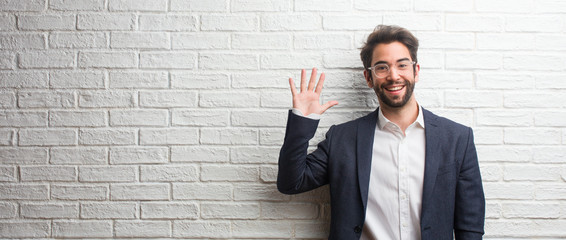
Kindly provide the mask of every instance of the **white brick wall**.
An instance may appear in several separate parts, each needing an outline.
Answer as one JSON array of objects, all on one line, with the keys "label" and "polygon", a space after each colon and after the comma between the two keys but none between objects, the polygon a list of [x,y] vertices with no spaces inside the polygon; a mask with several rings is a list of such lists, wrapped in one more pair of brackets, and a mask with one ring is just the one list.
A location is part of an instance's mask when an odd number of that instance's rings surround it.
[{"label": "white brick wall", "polygon": [[375,95],[364,84],[358,50],[368,33],[378,24],[396,24],[412,30],[421,41],[419,59],[422,69],[416,93],[422,106],[474,128],[487,201],[486,239],[556,239],[566,237],[566,1],[546,0],[315,0],[0,0],[0,238],[111,238],[322,239],[327,236],[330,211],[327,187],[295,196],[280,195],[275,187],[278,151],[284,135],[286,114],[292,102],[286,79],[299,79],[300,69],[316,67],[327,74],[323,100],[340,100],[340,104],[325,114],[312,144],[322,139],[329,126],[360,116],[376,107]]}]

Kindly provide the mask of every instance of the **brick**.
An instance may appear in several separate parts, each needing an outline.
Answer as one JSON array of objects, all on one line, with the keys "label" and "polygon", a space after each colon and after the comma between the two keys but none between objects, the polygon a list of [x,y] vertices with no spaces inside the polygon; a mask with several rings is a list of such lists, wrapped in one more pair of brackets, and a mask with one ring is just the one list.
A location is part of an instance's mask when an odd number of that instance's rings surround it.
[{"label": "brick", "polygon": [[12,15],[0,15],[0,29],[1,31],[12,30],[16,30],[16,17]]},{"label": "brick", "polygon": [[339,34],[295,34],[293,44],[295,49],[352,49],[352,36],[343,33]]},{"label": "brick", "polygon": [[316,221],[311,221],[313,222],[308,222],[304,224],[301,224],[295,225],[295,237],[302,238],[324,238],[328,237],[328,234],[330,230],[329,222],[327,221],[322,222]]},{"label": "brick", "polygon": [[108,200],[108,185],[103,185],[87,184],[85,185],[51,185],[51,199],[68,200]]},{"label": "brick", "polygon": [[484,164],[482,163],[480,167],[481,177],[482,177],[482,181],[489,182],[495,182],[500,181],[503,177],[503,170],[501,166],[497,165]]},{"label": "brick", "polygon": [[198,168],[194,166],[190,165],[176,165],[158,166],[141,166],[140,171],[140,180],[144,182],[191,182],[198,181],[199,177]]},{"label": "brick", "polygon": [[207,74],[203,73],[196,74],[189,72],[171,72],[171,87],[175,89],[227,89],[230,85],[230,80],[228,75],[224,74]]},{"label": "brick", "polygon": [[228,7],[227,1],[221,0],[171,0],[171,11],[184,11],[201,12],[199,11],[208,12],[226,12]]},{"label": "brick", "polygon": [[168,160],[168,149],[165,147],[114,147],[110,149],[110,156],[109,154],[111,164],[129,164],[152,163],[166,163]]},{"label": "brick", "polygon": [[488,91],[445,91],[445,106],[450,107],[460,107],[464,108],[469,107],[479,108],[484,107],[494,107],[494,108],[503,106],[503,101],[504,97],[500,92]]},{"label": "brick", "polygon": [[286,120],[287,112],[283,111],[278,111],[274,112],[262,111],[259,112],[255,111],[247,111],[241,110],[243,111],[232,111],[231,122],[233,126],[248,126],[246,127],[255,126],[270,126],[274,127],[281,126],[285,126]]},{"label": "brick", "polygon": [[216,181],[245,182],[251,182],[259,180],[259,171],[257,167],[243,166],[239,166],[228,165],[224,166],[201,166],[201,181]]},{"label": "brick", "polygon": [[231,236],[231,230],[230,222],[206,221],[207,222],[197,221],[174,221],[173,226],[173,237],[192,238],[227,238]]},{"label": "brick", "polygon": [[18,28],[21,30],[75,30],[76,28],[76,16],[66,14],[64,15],[60,14],[55,15],[21,15],[17,17]]},{"label": "brick", "polygon": [[484,110],[478,110],[476,113],[477,117],[476,122],[478,126],[512,126],[516,127],[525,126],[529,126],[533,125],[534,118],[532,112],[528,111],[518,110],[504,110],[506,111],[490,109],[486,109]]},{"label": "brick", "polygon": [[261,166],[260,169],[260,178],[263,182],[268,183],[275,183],[277,180],[277,175],[278,167],[274,166]]},{"label": "brick", "polygon": [[[505,99],[504,104],[505,107],[514,108],[537,108],[544,107],[548,108],[553,107],[559,108],[563,105],[559,103],[566,101],[566,95],[558,93],[550,93],[546,91],[544,92],[530,92],[526,93],[520,92],[509,92],[504,95]],[[544,101],[538,99],[544,98]]]},{"label": "brick", "polygon": [[164,183],[163,184],[111,184],[110,191],[110,196],[112,200],[169,200],[169,185]]},{"label": "brick", "polygon": [[[413,9],[413,3],[409,0],[355,0],[354,5],[355,9],[363,11],[377,11],[375,10],[382,11],[386,10],[393,11],[400,11],[405,12],[409,11]],[[322,238],[328,237],[327,235]]]},{"label": "brick", "polygon": [[272,0],[268,1],[256,0],[235,0],[231,2],[231,11],[234,12],[285,12],[290,10],[291,5],[292,1],[288,0]]},{"label": "brick", "polygon": [[197,93],[193,91],[139,91],[140,106],[143,107],[167,108],[180,107],[193,107],[197,106]]},{"label": "brick", "polygon": [[54,221],[53,224],[52,233],[53,237],[62,238],[82,238],[97,237],[108,238],[113,236],[112,232],[113,226],[111,221],[82,220],[67,220],[63,221]]},{"label": "brick", "polygon": [[318,54],[306,53],[278,53],[274,54],[261,54],[260,59],[261,69],[291,69],[295,70],[300,69],[307,67],[314,67],[322,65],[322,57]]},{"label": "brick", "polygon": [[258,57],[254,54],[242,54],[202,53],[199,58],[199,65],[200,69],[209,70],[224,70],[222,71],[231,70],[254,70],[258,69],[259,64]]},{"label": "brick", "polygon": [[[403,26],[403,27],[412,31],[440,31],[442,26],[442,16],[438,14],[388,14],[383,16],[383,24]],[[375,4],[367,4],[370,5],[377,5]],[[392,5],[396,5],[393,2]],[[394,2],[390,0],[386,0],[389,1]],[[382,4],[378,6],[383,6]]]},{"label": "brick", "polygon": [[51,228],[50,221],[25,221],[20,220],[16,221],[0,221],[0,237],[5,238],[42,238],[40,237],[48,238],[50,235],[50,230]]},{"label": "brick", "polygon": [[477,48],[483,50],[526,50],[531,49],[534,44],[535,46],[535,36],[531,34],[519,33],[515,34],[509,33],[501,34],[503,33],[488,33],[484,34],[478,33],[476,37],[477,39]]},{"label": "brick", "polygon": [[72,49],[77,49],[100,48],[107,48],[107,38],[104,33],[90,32],[56,32],[49,35],[49,48]]},{"label": "brick", "polygon": [[[17,214],[17,206],[15,203],[5,202],[0,202],[0,219],[4,219],[15,218]],[[0,225],[1,227],[1,222]]]},{"label": "brick", "polygon": [[69,108],[75,106],[75,97],[73,92],[57,92],[53,91],[49,92],[40,92],[20,91],[18,94],[18,106],[21,108]]},{"label": "brick", "polygon": [[415,10],[420,11],[438,11],[461,12],[468,12],[473,10],[473,3],[469,1],[461,0],[454,1],[448,0],[442,0],[438,1],[430,0],[420,1],[415,3]]},{"label": "brick", "polygon": [[268,34],[260,33],[262,34],[254,33],[244,33],[240,34],[234,34],[231,41],[233,49],[279,49],[277,50],[290,49],[291,47],[291,36],[288,34]]},{"label": "brick", "polygon": [[16,106],[16,96],[13,92],[5,91],[0,91],[0,108],[4,109],[15,108]]},{"label": "brick", "polygon": [[176,126],[227,126],[230,121],[230,112],[226,110],[215,110],[200,109],[196,110],[189,109],[185,110],[172,110],[172,124]]},{"label": "brick", "polygon": [[510,221],[494,221],[491,223],[486,225],[486,231],[490,231],[497,234],[492,234],[496,237],[507,236],[520,238],[527,237],[560,237],[564,235],[564,226],[566,225],[566,221],[555,219],[537,219],[519,220],[515,219]]},{"label": "brick", "polygon": [[[566,63],[561,56],[557,55],[543,55],[521,54],[508,54],[503,57],[503,63],[504,69],[509,70],[515,70],[526,71],[530,70],[541,71],[552,71],[565,69]],[[543,63],[539,61],[544,61],[544,65]]]},{"label": "brick", "polygon": [[506,165],[504,169],[504,180],[507,181],[556,181],[561,179],[560,174],[559,168],[553,167],[550,165]]},{"label": "brick", "polygon": [[184,146],[180,147],[172,146],[171,149],[171,162],[192,162],[196,163],[205,162],[214,162],[212,163],[228,162],[229,158],[229,152],[228,148],[222,147],[195,146]]},{"label": "brick", "polygon": [[[0,166],[0,182],[14,182],[18,181],[18,178],[16,172],[16,167],[10,166]],[[3,206],[0,201],[0,210],[2,206]]]},{"label": "brick", "polygon": [[[455,33],[433,32],[419,32],[416,37],[419,39],[420,48],[425,49],[473,49],[475,46],[475,37],[473,33]],[[483,54],[489,54],[488,52]]]},{"label": "brick", "polygon": [[3,0],[0,5],[0,10],[5,11],[41,11],[45,9],[46,4],[46,0],[32,0],[28,1],[8,0]]},{"label": "brick", "polygon": [[167,110],[110,110],[110,125],[113,126],[166,126],[168,121],[168,115],[169,115]]},{"label": "brick", "polygon": [[497,74],[484,72],[476,73],[476,87],[484,89],[508,89],[512,85],[514,89],[532,89],[538,83],[533,75],[527,74],[515,74],[511,73],[501,74]]},{"label": "brick", "polygon": [[566,36],[562,35],[548,34],[537,34],[535,37],[535,43],[536,49],[553,51],[556,50],[566,50],[566,45],[565,47],[562,43],[566,40]]},{"label": "brick", "polygon": [[143,221],[121,220],[116,220],[114,229],[116,237],[136,237],[140,238],[161,237],[170,237],[172,230],[171,221]]},{"label": "brick", "polygon": [[46,39],[45,35],[41,33],[0,33],[0,49],[7,50],[13,50],[36,49],[45,49],[46,43],[45,44]]},{"label": "brick", "polygon": [[140,30],[153,31],[196,31],[198,22],[196,17],[191,15],[141,15],[139,18],[140,26]]},{"label": "brick", "polygon": [[79,14],[77,18],[77,29],[82,30],[134,30],[136,26],[136,22],[137,20],[136,15],[124,13],[125,14],[100,14],[94,13],[92,14]]},{"label": "brick", "polygon": [[533,162],[538,163],[557,163],[555,164],[561,163],[561,162],[566,156],[566,149],[563,148],[565,147],[559,146],[546,146],[542,147],[537,147],[533,149]]},{"label": "brick", "polygon": [[[291,100],[292,98],[290,91],[281,92],[263,91],[261,92],[260,101],[260,106],[266,108],[288,108],[292,106]],[[342,104],[342,102],[339,103]]]},{"label": "brick", "polygon": [[[426,48],[422,50],[419,50],[419,55],[418,60],[420,64],[421,68],[421,72],[419,73],[425,73],[431,69],[441,69],[445,68],[445,55],[444,53],[437,50],[426,50]],[[464,74],[462,73],[457,73],[460,74]],[[366,84],[364,87],[367,86]]]},{"label": "brick", "polygon": [[75,130],[69,129],[25,129],[19,131],[18,138],[18,144],[21,146],[56,146],[75,145],[77,141],[77,135]]},{"label": "brick", "polygon": [[199,106],[202,107],[215,107],[213,108],[224,107],[236,108],[245,107],[258,107],[260,98],[259,94],[256,92],[239,92],[230,91],[232,92],[218,91],[212,92],[200,92],[199,97]]},{"label": "brick", "polygon": [[169,202],[165,203],[141,203],[141,218],[144,219],[197,219],[199,215],[199,208],[197,204],[193,203],[186,203]]},{"label": "brick", "polygon": [[171,33],[171,43],[172,49],[186,50],[199,49],[213,50],[214,49],[228,49],[230,45],[229,40],[231,35],[224,33],[204,33],[201,32],[197,33]]},{"label": "brick", "polygon": [[566,116],[566,112],[562,111],[543,111],[545,112],[540,112],[535,115],[535,126],[554,127],[562,127],[566,126],[566,119],[563,117]]},{"label": "brick", "polygon": [[138,66],[138,57],[136,53],[130,52],[79,52],[78,59],[78,67],[83,68],[134,68]]},{"label": "brick", "polygon": [[108,161],[107,156],[107,148],[88,147],[84,147],[76,148],[72,147],[68,148],[62,147],[56,148],[51,148],[50,155],[50,164],[63,165],[69,164],[84,165],[96,165],[107,164]]},{"label": "brick", "polygon": [[487,0],[479,0],[475,2],[475,7],[477,11],[481,12],[516,13],[525,13],[532,12],[537,4],[534,3],[534,0],[520,0],[516,1],[510,0],[502,0],[495,2]]},{"label": "brick", "polygon": [[[323,18],[323,28],[326,30],[359,30],[363,31],[370,32],[379,24],[382,22],[383,16],[381,15],[355,15],[351,16],[337,15],[324,15]],[[321,3],[324,5],[329,5],[325,3]],[[312,1],[308,2],[312,4]],[[339,10],[343,12],[343,9]]]},{"label": "brick", "polygon": [[196,61],[197,57],[194,53],[186,52],[141,52],[140,55],[140,67],[143,68],[153,69],[156,68],[179,69],[191,69],[195,68]]},{"label": "brick", "polygon": [[136,203],[120,202],[97,202],[95,203],[81,203],[80,210],[80,217],[84,219],[134,219],[139,217],[138,213],[139,209]]},{"label": "brick", "polygon": [[49,122],[50,126],[67,127],[95,127],[106,126],[106,111],[50,111]]},{"label": "brick", "polygon": [[[279,72],[267,71],[244,73],[237,73],[232,75],[232,88],[252,88],[256,89],[269,88],[284,88],[290,94],[288,80],[291,76],[295,79],[296,76],[300,81],[300,75],[292,76],[296,73],[300,74],[300,70],[299,72],[294,69],[293,73],[287,72]],[[327,87],[327,81],[325,81],[325,87]],[[299,59],[299,57],[296,58]]]},{"label": "brick", "polygon": [[562,1],[548,0],[539,0],[537,4],[535,6],[536,12],[541,13],[564,13],[566,10],[566,3]]},{"label": "brick", "polygon": [[564,188],[559,184],[555,184],[549,183],[551,184],[540,184],[536,187],[535,194],[535,199],[538,200],[565,200],[566,198],[564,197],[566,192]]},{"label": "brick", "polygon": [[261,146],[280,146],[282,145],[285,134],[285,129],[281,128],[277,129],[262,129],[261,128],[259,137],[260,141]]},{"label": "brick", "polygon": [[262,202],[261,207],[262,219],[314,219],[318,217],[319,213],[319,209],[317,204],[307,203],[292,203]]},{"label": "brick", "polygon": [[206,183],[173,183],[173,199],[178,200],[232,200],[232,184]]},{"label": "brick", "polygon": [[125,129],[103,128],[98,128],[96,129],[79,129],[79,144],[84,145],[133,145],[137,143],[137,129]]},{"label": "brick", "polygon": [[301,1],[295,2],[294,7],[295,11],[347,11],[352,9],[352,0],[332,0],[328,1],[318,0],[312,1]]},{"label": "brick", "polygon": [[163,12],[167,11],[167,0],[110,0],[108,7],[110,11],[154,11]]},{"label": "brick", "polygon": [[180,145],[199,144],[199,134],[198,129],[184,128],[169,128],[165,129],[140,129],[140,145]]},{"label": "brick", "polygon": [[169,82],[168,73],[160,71],[140,71],[142,72],[134,71],[113,71],[109,73],[109,84],[110,88],[121,89],[139,89],[137,88],[145,89],[155,89],[168,88]]},{"label": "brick", "polygon": [[50,0],[49,3],[49,9],[66,11],[70,10],[99,11],[104,9],[105,1],[103,0]]},{"label": "brick", "polygon": [[49,192],[48,185],[44,184],[22,184],[18,183],[16,184],[2,184],[2,188],[0,188],[0,199],[5,200],[49,200]]},{"label": "brick", "polygon": [[518,146],[508,146],[504,147],[498,146],[478,146],[477,148],[478,158],[483,162],[528,162],[532,160],[533,151],[530,148]]},{"label": "brick", "polygon": [[490,182],[488,183],[483,183],[485,195],[488,200],[494,199],[513,200],[528,200],[533,199],[535,191],[535,186],[531,183],[501,183],[499,182],[495,183]]},{"label": "brick", "polygon": [[261,16],[261,30],[266,31],[298,31],[321,30],[322,28],[322,19],[319,15],[315,14],[270,14]]},{"label": "brick", "polygon": [[48,181],[52,182],[59,181],[76,181],[77,177],[77,172],[75,167],[51,166],[21,166],[19,172],[20,170],[20,177],[22,182],[31,181]]},{"label": "brick", "polygon": [[171,46],[169,34],[165,33],[159,33],[137,32],[113,32],[110,36],[110,47],[114,49],[167,49]]},{"label": "brick", "polygon": [[203,219],[255,219],[259,218],[260,214],[260,207],[258,203],[235,203],[221,202],[219,203],[207,203],[201,204],[201,215]]},{"label": "brick", "polygon": [[75,66],[75,59],[76,55],[72,52],[60,51],[51,51],[47,52],[37,52],[23,53],[19,53],[19,59],[18,66],[25,69],[36,68],[71,68]]},{"label": "brick", "polygon": [[201,30],[206,31],[253,31],[258,30],[259,26],[259,20],[257,16],[253,15],[202,15],[201,18]]},{"label": "brick", "polygon": [[234,199],[238,201],[258,200],[277,201],[285,201],[290,199],[290,196],[281,194],[283,193],[278,192],[275,186],[271,184],[264,184],[258,185],[260,184],[254,185],[247,184],[245,185],[235,186],[234,191]]},{"label": "brick", "polygon": [[16,54],[14,53],[4,52],[0,52],[0,69],[7,70],[11,70],[15,68],[16,66]]},{"label": "brick", "polygon": [[474,127],[474,140],[475,144],[503,144],[504,135],[503,133],[503,129],[496,127]]},{"label": "brick", "polygon": [[135,182],[138,178],[138,171],[137,167],[131,166],[80,166],[79,169],[79,173],[78,178],[80,182]]},{"label": "brick", "polygon": [[57,71],[49,73],[49,84],[50,88],[61,89],[67,89],[71,88],[78,89],[99,89],[104,88],[105,76],[103,72],[93,71],[84,72],[82,71],[77,72],[73,71]]},{"label": "brick", "polygon": [[258,131],[254,129],[201,129],[201,144],[215,144],[213,145],[222,144],[228,144],[232,145],[239,144],[249,144],[253,145],[257,144],[258,140]]},{"label": "brick", "polygon": [[564,20],[559,16],[510,16],[506,17],[505,26],[505,30],[513,32],[517,31],[520,32],[561,32],[563,28]]},{"label": "brick", "polygon": [[44,148],[24,148],[18,147],[20,148],[0,148],[0,161],[2,164],[17,165],[25,165],[46,164],[49,158],[48,153],[48,149]]},{"label": "brick", "polygon": [[71,204],[63,203],[24,203],[20,205],[20,215],[24,218],[46,219],[69,218],[78,218],[79,214],[79,207],[78,203],[69,203]]},{"label": "brick", "polygon": [[231,162],[240,163],[276,163],[279,156],[280,147],[267,147],[263,146],[259,147],[255,146],[250,147],[242,147],[232,148],[230,156]]},{"label": "brick", "polygon": [[[283,221],[250,221],[243,220],[239,221],[232,221],[232,236],[238,238],[242,237],[263,238],[291,238],[293,230],[291,222]],[[257,229],[269,229],[269,231],[257,231]]]}]

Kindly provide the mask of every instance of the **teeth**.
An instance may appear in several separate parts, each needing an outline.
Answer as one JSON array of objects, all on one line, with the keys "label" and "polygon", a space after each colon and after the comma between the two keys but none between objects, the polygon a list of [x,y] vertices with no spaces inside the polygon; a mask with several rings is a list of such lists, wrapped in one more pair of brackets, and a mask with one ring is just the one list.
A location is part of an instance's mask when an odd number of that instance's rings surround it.
[{"label": "teeth", "polygon": [[403,88],[401,85],[400,87],[390,88],[387,89],[390,91],[395,91],[399,90]]}]

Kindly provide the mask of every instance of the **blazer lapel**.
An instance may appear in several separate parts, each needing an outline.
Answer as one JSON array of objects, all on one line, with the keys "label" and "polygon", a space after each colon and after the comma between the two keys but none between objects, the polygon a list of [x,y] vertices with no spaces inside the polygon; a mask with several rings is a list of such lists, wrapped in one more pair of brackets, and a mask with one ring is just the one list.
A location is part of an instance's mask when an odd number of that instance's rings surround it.
[{"label": "blazer lapel", "polygon": [[376,126],[377,122],[378,109],[363,118],[358,125],[357,134],[357,166],[359,189],[360,191],[364,209],[365,210],[367,206],[369,180],[371,172],[371,164],[375,131]]},{"label": "blazer lapel", "polygon": [[425,126],[426,149],[425,152],[425,168],[423,185],[422,208],[422,212],[424,215],[430,202],[431,193],[433,192],[439,165],[440,153],[438,147],[439,146],[438,142],[442,140],[441,132],[436,123],[437,116],[426,110],[423,110]]}]

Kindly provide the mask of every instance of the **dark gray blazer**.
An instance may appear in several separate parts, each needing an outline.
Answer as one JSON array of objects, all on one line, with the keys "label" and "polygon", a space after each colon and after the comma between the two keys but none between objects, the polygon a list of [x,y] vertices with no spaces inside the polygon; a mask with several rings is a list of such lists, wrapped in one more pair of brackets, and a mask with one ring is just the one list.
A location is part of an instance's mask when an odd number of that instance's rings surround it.
[{"label": "dark gray blazer", "polygon": [[[280,152],[277,185],[280,192],[287,194],[294,194],[308,191],[329,183],[331,199],[331,222],[329,239],[359,239],[364,224],[368,195],[368,189],[371,166],[373,140],[378,116],[378,110],[355,120],[331,127],[327,133],[324,141],[320,142],[314,152],[307,154],[308,142],[314,135],[319,121],[301,117],[289,112],[284,143]],[[437,240],[452,239],[454,235],[458,240],[481,239],[484,232],[485,202],[478,162],[473,137],[472,129],[436,115],[423,109],[423,114],[425,125],[426,145],[425,168],[422,202],[421,221],[421,232],[422,240]]]}]

